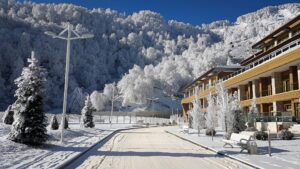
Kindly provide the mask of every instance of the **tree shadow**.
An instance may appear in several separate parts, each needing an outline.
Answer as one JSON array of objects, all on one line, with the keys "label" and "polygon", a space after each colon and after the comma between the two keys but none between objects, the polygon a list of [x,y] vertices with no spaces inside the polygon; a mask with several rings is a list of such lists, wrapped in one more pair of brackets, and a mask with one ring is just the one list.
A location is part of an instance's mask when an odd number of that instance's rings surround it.
[{"label": "tree shadow", "polygon": [[[262,155],[264,155],[268,154],[268,146],[263,146],[265,147],[258,147],[258,153]],[[274,154],[272,153],[277,153],[290,152],[288,150],[282,149],[271,147],[271,153]]]},{"label": "tree shadow", "polygon": [[[218,152],[218,153],[222,154],[235,155],[242,154],[246,154],[251,155],[245,150],[242,152],[239,151],[242,150],[238,147],[234,147],[233,150],[229,150],[232,148],[227,148],[223,150]],[[265,147],[258,147],[257,154],[255,155],[266,155],[270,152],[268,152],[268,148],[267,146]],[[276,148],[272,147],[271,150],[271,152],[272,154],[277,153],[289,152],[288,150]]]},{"label": "tree shadow", "polygon": [[204,158],[223,158],[225,157],[221,154],[210,154],[190,153],[182,153],[176,152],[172,153],[168,152],[158,152],[154,151],[152,152],[144,151],[137,152],[139,151],[123,151],[125,152],[119,151],[100,151],[100,148],[110,140],[114,135],[114,134],[110,135],[106,139],[99,143],[90,150],[91,151],[86,152],[79,157],[75,160],[65,165],[64,168],[71,169],[76,168],[82,164],[87,159],[92,156],[107,156],[122,157],[126,156],[131,157],[135,156],[144,157],[151,157],[155,156],[168,157],[185,157]]}]

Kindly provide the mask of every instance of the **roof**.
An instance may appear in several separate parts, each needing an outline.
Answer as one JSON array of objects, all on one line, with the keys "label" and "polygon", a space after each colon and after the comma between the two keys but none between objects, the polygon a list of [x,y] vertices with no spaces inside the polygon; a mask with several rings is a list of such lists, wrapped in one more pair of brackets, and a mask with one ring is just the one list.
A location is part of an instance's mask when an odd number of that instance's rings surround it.
[{"label": "roof", "polygon": [[299,23],[300,23],[300,13],[299,15],[289,21],[282,26],[277,29],[268,35],[264,38],[259,41],[252,46],[253,49],[261,48],[263,45],[265,41],[274,39],[276,37],[281,34],[290,29]]},{"label": "roof", "polygon": [[297,35],[285,41],[265,52],[263,51],[261,51],[247,58],[240,62],[241,65],[244,66],[245,66],[265,56],[268,54],[269,54],[286,45],[300,38],[300,34]]},{"label": "roof", "polygon": [[183,89],[185,89],[189,87],[195,83],[195,82],[205,80],[202,78],[204,78],[217,74],[221,72],[234,72],[244,67],[242,66],[235,65],[232,65],[228,66],[220,66],[214,67],[210,69],[204,73],[192,82],[185,86]]}]

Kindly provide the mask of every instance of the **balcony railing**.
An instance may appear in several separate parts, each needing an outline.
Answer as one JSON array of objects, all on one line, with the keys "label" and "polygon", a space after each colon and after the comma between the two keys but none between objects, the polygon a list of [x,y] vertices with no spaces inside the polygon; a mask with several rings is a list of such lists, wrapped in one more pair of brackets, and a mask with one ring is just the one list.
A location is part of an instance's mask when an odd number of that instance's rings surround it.
[{"label": "balcony railing", "polygon": [[292,83],[294,84],[289,84],[285,86],[282,87],[282,92],[286,92],[296,90],[298,89],[298,83]]},{"label": "balcony railing", "polygon": [[253,62],[249,64],[243,68],[237,71],[222,78],[223,81],[227,80],[240,74],[257,66],[260,65],[265,62],[281,54],[282,53],[294,48],[300,46],[300,40],[299,38],[295,40],[294,40],[278,49],[268,54]]},{"label": "balcony railing", "polygon": [[[264,115],[260,113],[255,115],[256,114],[244,114],[244,117],[245,121],[265,122],[291,122],[295,121],[295,118],[292,116],[292,112],[289,112],[286,111],[282,112],[276,112],[277,116],[264,116]],[[274,112],[270,113],[267,113],[263,112],[266,114],[271,114]]]},{"label": "balcony railing", "polygon": [[255,120],[257,122],[293,122],[293,117],[291,116],[263,116],[261,117],[256,117]]},{"label": "balcony railing", "polygon": [[272,95],[272,90],[262,90],[260,94],[260,98],[261,97]]}]

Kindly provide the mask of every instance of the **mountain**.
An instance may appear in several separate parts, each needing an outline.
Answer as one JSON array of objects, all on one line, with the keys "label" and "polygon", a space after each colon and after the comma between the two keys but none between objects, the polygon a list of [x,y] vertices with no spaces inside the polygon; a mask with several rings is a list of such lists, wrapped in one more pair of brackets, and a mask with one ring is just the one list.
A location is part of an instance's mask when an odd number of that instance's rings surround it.
[{"label": "mountain", "polygon": [[[70,22],[78,32],[91,32],[96,36],[92,39],[73,41],[71,57],[69,90],[70,98],[77,98],[81,101],[85,92],[92,93],[93,102],[99,110],[108,109],[113,87],[110,83],[117,82],[116,90],[123,96],[116,103],[116,107],[145,107],[167,111],[171,107],[180,108],[179,102],[180,96],[179,90],[212,66],[226,64],[227,58],[229,57],[239,60],[247,57],[254,53],[251,49],[251,45],[273,30],[300,13],[300,4],[289,4],[267,7],[252,13],[241,16],[233,23],[226,21],[217,21],[210,24],[205,24],[197,26],[175,21],[165,21],[160,14],[149,11],[141,11],[128,16],[110,9],[88,9],[70,4],[38,4],[30,2],[21,3],[13,0],[0,0],[0,108],[5,109],[7,105],[13,103],[15,98],[13,97],[15,89],[14,80],[19,76],[24,65],[32,50],[34,50],[41,63],[48,71],[48,78],[46,95],[47,97],[46,110],[60,108],[62,104],[64,77],[65,55],[66,42],[58,39],[53,39],[43,33],[48,30],[59,34],[66,22]],[[146,99],[152,97],[159,98],[152,107]],[[178,102],[173,104],[172,99]],[[73,103],[73,99],[68,99]]]}]

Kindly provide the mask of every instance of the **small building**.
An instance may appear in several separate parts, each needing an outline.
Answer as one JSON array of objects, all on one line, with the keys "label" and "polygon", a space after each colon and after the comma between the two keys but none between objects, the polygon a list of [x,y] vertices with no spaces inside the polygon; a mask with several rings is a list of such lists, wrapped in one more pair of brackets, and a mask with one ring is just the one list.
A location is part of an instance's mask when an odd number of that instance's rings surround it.
[{"label": "small building", "polygon": [[192,107],[192,102],[194,99],[196,85],[200,89],[198,94],[203,107],[203,112],[207,106],[206,98],[210,92],[215,94],[215,84],[219,81],[223,81],[225,87],[229,93],[237,92],[245,113],[249,112],[253,98],[256,98],[256,105],[260,114],[261,121],[275,121],[279,120],[284,121],[300,121],[300,35],[300,15],[299,15],[268,35],[252,46],[253,50],[258,48],[259,52],[251,56],[240,62],[240,66],[226,66],[213,68],[202,75],[184,88],[184,97],[181,102],[185,116]]}]

